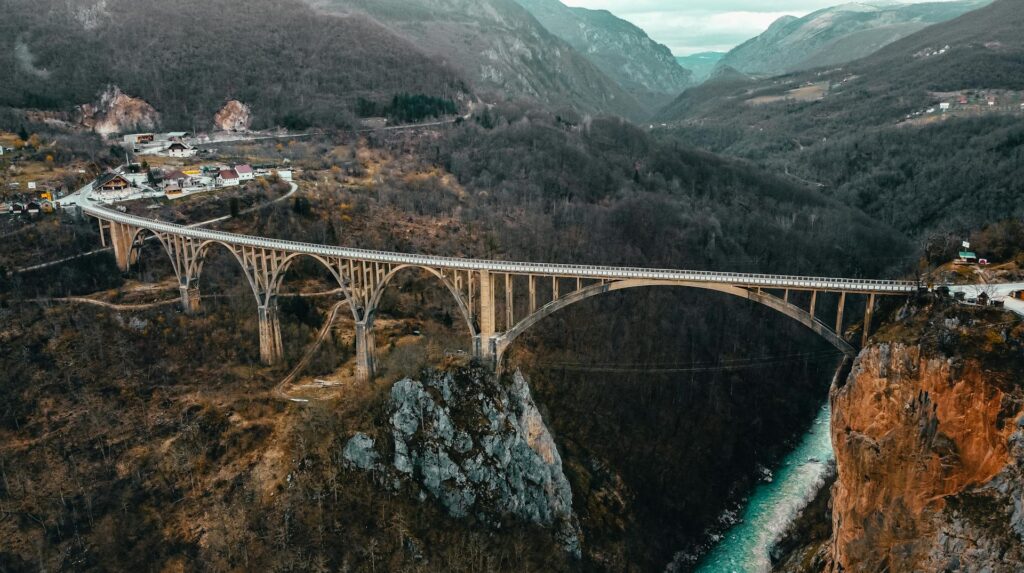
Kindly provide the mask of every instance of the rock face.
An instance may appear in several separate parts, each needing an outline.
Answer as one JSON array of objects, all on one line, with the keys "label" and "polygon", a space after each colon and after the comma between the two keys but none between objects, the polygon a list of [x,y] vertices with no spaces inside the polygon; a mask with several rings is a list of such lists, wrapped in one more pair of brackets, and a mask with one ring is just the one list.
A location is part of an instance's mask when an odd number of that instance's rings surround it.
[{"label": "rock face", "polygon": [[846,384],[832,389],[833,437],[839,475],[832,491],[833,545],[831,571],[986,571],[995,573],[1024,570],[1024,356],[1024,328],[1009,315],[949,307],[914,312],[878,337],[884,340],[865,349],[856,361]]},{"label": "rock face", "polygon": [[221,131],[236,132],[244,132],[249,131],[252,123],[252,114],[251,109],[248,105],[236,100],[231,100],[214,116],[214,124],[216,129]]},{"label": "rock face", "polygon": [[[401,380],[393,386],[388,403],[389,416],[380,454],[373,439],[365,434],[356,434],[345,446],[343,456],[353,467],[380,473],[383,482],[393,487],[411,486],[422,498],[433,497],[455,518],[471,515],[496,527],[508,519],[555,528],[560,543],[572,554],[581,554],[578,527],[572,508],[572,493],[555,443],[534,402],[527,381],[517,371],[509,381],[498,380],[479,368],[430,375],[424,382],[408,379]],[[383,454],[388,441],[392,451]]]},{"label": "rock face", "polygon": [[109,86],[101,95],[97,103],[79,106],[77,110],[79,122],[82,126],[106,137],[113,134],[154,129],[160,124],[160,114],[147,102],[139,98],[132,97],[124,93],[116,86]]}]

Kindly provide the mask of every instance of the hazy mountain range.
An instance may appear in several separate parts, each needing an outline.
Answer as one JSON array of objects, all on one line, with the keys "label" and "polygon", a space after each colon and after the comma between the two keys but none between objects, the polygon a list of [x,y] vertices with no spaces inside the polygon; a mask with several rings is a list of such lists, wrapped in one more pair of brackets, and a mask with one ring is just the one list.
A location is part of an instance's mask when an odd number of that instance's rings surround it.
[{"label": "hazy mountain range", "polygon": [[733,49],[721,59],[719,66],[727,66],[747,74],[764,76],[844,63],[868,56],[885,46],[934,24],[950,20],[988,4],[992,0],[959,0],[950,2],[936,2],[916,4],[883,3],[877,2],[845,4],[817,11],[801,18],[786,16],[777,20],[762,34]]},{"label": "hazy mountain range", "polygon": [[698,53],[687,56],[680,56],[676,58],[677,62],[682,66],[692,72],[694,82],[699,83],[704,81],[709,78],[719,62],[726,54],[726,52],[716,52],[715,51]]}]

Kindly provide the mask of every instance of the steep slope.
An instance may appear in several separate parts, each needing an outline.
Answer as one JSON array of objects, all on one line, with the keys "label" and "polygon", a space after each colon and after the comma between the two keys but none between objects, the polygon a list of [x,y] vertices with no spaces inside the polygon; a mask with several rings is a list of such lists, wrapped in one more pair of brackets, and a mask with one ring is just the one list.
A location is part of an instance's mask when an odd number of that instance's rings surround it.
[{"label": "steep slope", "polygon": [[775,22],[762,34],[733,49],[721,60],[721,64],[751,75],[775,75],[817,67],[841,64],[868,56],[885,46],[934,24],[946,21],[988,4],[991,0],[959,0],[952,2],[936,2],[910,5],[873,3],[851,3],[821,10],[801,18],[786,15]]},{"label": "steep slope", "polygon": [[183,0],[169,3],[156,0],[0,0],[0,106],[39,108],[58,110],[93,101],[111,83],[153,105],[163,116],[166,127],[208,126],[226,101],[234,99],[252,106],[256,126],[344,123],[356,97],[389,97],[395,93],[408,92],[455,98],[467,88],[458,75],[382,27],[360,17],[323,17],[298,0]]},{"label": "steep slope", "polygon": [[606,74],[630,92],[644,100],[661,100],[666,103],[663,98],[676,96],[693,83],[692,74],[675,60],[669,48],[652,40],[643,30],[607,11],[568,7],[558,0],[516,0],[525,8],[546,28],[585,56]]},{"label": "steep slope", "polygon": [[554,107],[571,107],[587,113],[610,113],[636,119],[650,115],[636,99],[603,73],[582,55],[548,31],[522,7],[513,0],[305,0],[327,12],[368,15],[410,40],[427,52],[442,58],[464,72],[480,89],[513,98],[529,98]]},{"label": "steep slope", "polygon": [[1015,573],[1024,569],[1024,513],[1020,510],[1024,488],[1024,387],[1021,383],[1024,328],[1016,315],[996,310],[961,306],[942,299],[924,297],[905,306],[859,355],[849,375],[832,387],[832,441],[836,452],[837,474],[834,485],[822,491],[777,549],[773,571],[783,573],[897,571],[990,571],[994,573]]},{"label": "steep slope", "polygon": [[982,224],[1024,214],[1019,167],[1022,148],[1021,104],[1024,98],[1024,14],[1017,0],[1001,0],[949,22],[938,24],[888,46],[871,57],[823,72],[806,72],[756,81],[733,75],[688,91],[661,112],[661,120],[682,128],[674,134],[705,149],[752,159],[771,169],[817,185],[830,194],[915,236],[937,231],[963,232]]},{"label": "steep slope", "polygon": [[701,83],[708,79],[712,74],[720,60],[727,54],[724,52],[703,52],[685,56],[676,57],[677,62],[683,67],[691,71],[694,83]]}]

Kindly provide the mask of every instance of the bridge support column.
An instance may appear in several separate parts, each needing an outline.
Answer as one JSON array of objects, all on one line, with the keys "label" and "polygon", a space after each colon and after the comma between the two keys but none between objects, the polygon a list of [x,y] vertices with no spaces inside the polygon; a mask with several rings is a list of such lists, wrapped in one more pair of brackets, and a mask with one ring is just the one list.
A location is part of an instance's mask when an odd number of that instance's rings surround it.
[{"label": "bridge support column", "polygon": [[862,341],[862,347],[867,346],[869,338],[875,303],[875,294],[870,294],[865,313],[863,334]]},{"label": "bridge support column", "polygon": [[493,349],[492,339],[496,329],[494,278],[488,270],[480,271],[480,312],[479,321],[480,327],[474,350],[478,358],[485,361],[492,359],[494,354]]},{"label": "bridge support column", "polygon": [[121,224],[112,222],[109,227],[111,243],[113,248],[117,265],[121,271],[126,273],[130,271],[131,265],[138,261],[138,253],[132,248],[137,229]]},{"label": "bridge support column", "polygon": [[374,360],[375,346],[372,330],[372,326],[365,321],[355,323],[356,369],[356,375],[358,380],[363,381],[368,381],[372,380],[375,374],[375,364]]},{"label": "bridge support column", "polygon": [[189,285],[180,285],[179,288],[181,295],[183,310],[186,314],[195,314],[199,312],[201,308],[201,298],[199,286]]},{"label": "bridge support column", "polygon": [[276,299],[258,308],[259,318],[260,352],[262,362],[266,365],[274,365],[280,363],[284,357]]}]

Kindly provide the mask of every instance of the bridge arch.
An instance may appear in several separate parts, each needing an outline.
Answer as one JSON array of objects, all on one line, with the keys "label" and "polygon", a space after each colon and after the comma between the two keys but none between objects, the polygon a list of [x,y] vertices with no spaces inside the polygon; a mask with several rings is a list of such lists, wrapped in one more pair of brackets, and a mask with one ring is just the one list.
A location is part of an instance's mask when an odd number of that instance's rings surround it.
[{"label": "bridge arch", "polygon": [[373,322],[376,316],[376,312],[384,293],[398,274],[407,270],[416,270],[423,271],[438,279],[453,297],[468,328],[471,338],[476,338],[479,333],[475,325],[472,312],[467,301],[453,283],[438,270],[429,267],[407,264],[397,266],[390,271],[378,284],[371,295],[367,309],[366,320],[368,327],[372,328]]},{"label": "bridge arch", "polygon": [[149,236],[153,237],[160,243],[164,253],[168,256],[171,265],[176,275],[180,281],[181,275],[181,268],[167,237],[148,228],[144,227],[133,229],[129,243],[131,249],[128,260],[129,267],[137,263],[142,253],[142,247]]},{"label": "bridge arch", "polygon": [[320,264],[331,276],[341,290],[344,298],[353,314],[353,319],[358,322],[360,318],[358,304],[340,269],[333,266],[328,259],[318,255],[303,253],[292,253],[285,258],[270,278],[269,287],[269,292],[275,296],[280,293],[281,287],[288,272],[297,261],[307,259]]},{"label": "bridge arch", "polygon": [[846,355],[851,356],[857,352],[849,343],[823,323],[819,321],[807,311],[771,295],[729,285],[697,282],[632,279],[601,284],[597,284],[575,291],[547,304],[522,320],[505,332],[495,337],[494,342],[493,354],[498,365],[511,344],[528,329],[547,317],[571,305],[596,296],[610,292],[629,289],[660,286],[694,288],[718,292],[753,301],[773,309],[801,323],[823,338]]},{"label": "bridge arch", "polygon": [[249,283],[255,299],[260,307],[264,305],[256,278],[236,249],[226,242],[215,240],[206,240],[200,244],[196,250],[195,255],[188,264],[187,272],[184,276],[185,284],[190,285],[199,281],[209,253],[212,247],[220,247],[229,252],[238,264]]}]

